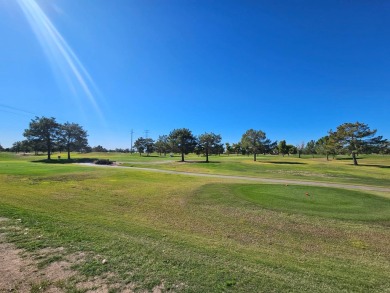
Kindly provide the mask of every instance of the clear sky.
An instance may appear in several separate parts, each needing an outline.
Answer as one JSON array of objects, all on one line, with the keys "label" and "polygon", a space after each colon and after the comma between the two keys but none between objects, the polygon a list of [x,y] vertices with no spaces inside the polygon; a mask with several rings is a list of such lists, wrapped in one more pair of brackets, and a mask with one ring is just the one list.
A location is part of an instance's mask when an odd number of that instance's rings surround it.
[{"label": "clear sky", "polygon": [[0,144],[8,148],[15,141],[24,139],[22,133],[34,116],[54,117],[61,123],[68,121],[78,123],[88,131],[90,146],[102,145],[107,148],[129,148],[131,128],[135,139],[149,131],[148,137],[156,138],[176,128],[187,127],[197,134],[212,132],[222,135],[224,142],[237,142],[248,128],[263,130],[271,140],[285,140],[292,145],[317,139],[344,122],[365,122],[389,140],[390,133],[390,1],[336,1],[288,0],[283,1],[141,0],[0,0]]}]

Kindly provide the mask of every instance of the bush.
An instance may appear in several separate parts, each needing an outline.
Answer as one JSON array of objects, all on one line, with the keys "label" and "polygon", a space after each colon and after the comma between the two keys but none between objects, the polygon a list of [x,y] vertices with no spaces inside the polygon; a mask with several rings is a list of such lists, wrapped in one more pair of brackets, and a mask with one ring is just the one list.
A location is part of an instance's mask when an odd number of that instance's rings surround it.
[{"label": "bush", "polygon": [[115,162],[113,161],[111,161],[108,159],[99,159],[95,161],[95,164],[102,165],[111,165]]}]

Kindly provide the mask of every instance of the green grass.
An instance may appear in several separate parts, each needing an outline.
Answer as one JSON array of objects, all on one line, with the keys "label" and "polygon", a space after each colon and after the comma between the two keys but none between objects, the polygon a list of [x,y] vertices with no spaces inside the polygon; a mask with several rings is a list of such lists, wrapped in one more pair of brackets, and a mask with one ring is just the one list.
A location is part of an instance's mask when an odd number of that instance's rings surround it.
[{"label": "green grass", "polygon": [[307,155],[300,158],[296,156],[277,156],[265,155],[267,156],[258,155],[257,162],[253,162],[253,157],[231,155],[211,156],[209,164],[204,163],[205,158],[194,155],[190,155],[186,156],[187,163],[179,162],[180,156],[159,156],[155,154],[149,157],[136,154],[103,153],[94,153],[90,154],[74,154],[74,158],[98,157],[104,159],[120,162],[125,166],[151,168],[189,172],[229,175],[248,176],[255,177],[293,179],[328,182],[368,185],[390,187],[390,156],[374,155],[360,155],[359,160],[360,166],[354,166],[351,157],[345,156],[340,156],[333,160],[328,161],[323,157],[317,156],[313,158]]},{"label": "green grass", "polygon": [[[0,216],[13,219],[7,222],[0,222],[3,231],[8,231],[8,239],[31,253],[45,247],[64,247],[67,253],[86,252],[86,260],[75,266],[81,276],[103,276],[110,271],[114,282],[135,284],[137,290],[150,290],[163,282],[166,290],[192,292],[389,292],[390,256],[390,199],[370,193],[329,188],[241,183],[227,180],[155,173],[128,169],[101,168],[68,164],[54,164],[34,163],[37,158],[0,154]],[[284,170],[301,166],[301,164],[253,163],[245,158],[222,158],[219,169],[209,164],[196,164],[195,168],[206,168],[199,171],[232,174],[251,174],[259,166],[268,164]],[[388,169],[376,167],[364,167],[382,170],[378,174],[369,175],[386,187],[388,180],[381,178]],[[321,169],[315,159],[305,158],[304,162],[320,174]],[[244,169],[229,171],[235,163],[254,167],[246,173]],[[270,161],[294,162],[299,159],[269,158]],[[59,255],[41,261],[41,265],[60,259]],[[349,168],[344,160],[333,161],[342,168]],[[383,165],[387,163],[374,158],[372,164]],[[99,158],[118,160],[108,154]],[[150,162],[171,159],[147,158]],[[102,258],[109,260],[106,265],[101,264]],[[155,166],[164,166],[172,163],[163,163]],[[191,168],[194,164],[181,164]],[[125,155],[115,154],[120,159]],[[146,158],[137,158],[139,163]],[[94,153],[89,157],[99,157]]]},{"label": "green grass", "polygon": [[[201,192],[203,196],[205,196],[222,199],[225,193],[234,194],[235,197],[239,197],[244,199],[251,203],[255,204],[260,208],[281,211],[288,213],[314,216],[332,219],[364,221],[389,221],[390,217],[390,199],[379,197],[365,193],[353,191],[331,188],[310,187],[302,186],[292,186],[286,185],[282,187],[278,185],[236,184],[230,184],[226,186],[219,184],[210,184],[202,187]],[[390,221],[387,225],[390,226]]]}]

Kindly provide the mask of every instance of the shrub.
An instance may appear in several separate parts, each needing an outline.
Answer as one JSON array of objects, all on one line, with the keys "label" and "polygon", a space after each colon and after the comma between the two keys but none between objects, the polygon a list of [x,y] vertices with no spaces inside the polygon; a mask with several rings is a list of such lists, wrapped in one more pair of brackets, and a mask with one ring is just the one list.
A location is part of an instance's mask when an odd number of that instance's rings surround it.
[{"label": "shrub", "polygon": [[108,159],[99,159],[95,161],[95,164],[102,165],[111,165],[115,162],[113,161],[111,161]]}]

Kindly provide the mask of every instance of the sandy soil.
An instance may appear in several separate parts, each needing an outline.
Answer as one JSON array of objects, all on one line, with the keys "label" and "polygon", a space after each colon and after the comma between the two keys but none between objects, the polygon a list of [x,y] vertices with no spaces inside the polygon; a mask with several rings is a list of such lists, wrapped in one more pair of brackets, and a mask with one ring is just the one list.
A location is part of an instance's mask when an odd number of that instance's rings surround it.
[{"label": "sandy soil", "polygon": [[[111,289],[115,289],[119,292],[126,293],[131,293],[134,287],[131,283],[125,286],[116,283],[108,282],[106,278],[98,277],[87,279],[71,269],[72,264],[84,261],[85,253],[79,253],[71,255],[66,255],[63,248],[46,248],[36,252],[33,254],[17,248],[12,244],[8,243],[6,237],[6,233],[0,233],[0,293],[11,292],[18,292],[22,293],[33,292],[58,293],[65,292],[65,286],[72,286],[80,290],[84,290],[88,293],[108,293]],[[43,258],[52,256],[53,255],[63,255],[63,260],[51,263],[43,268],[38,268],[38,258]],[[153,289],[153,293],[160,293],[163,287],[157,286]],[[8,221],[8,219],[0,218],[0,222]]]},{"label": "sandy soil", "polygon": [[[53,293],[58,292],[64,292],[58,285],[63,281],[68,279],[75,274],[70,268],[70,263],[66,261],[55,262],[50,264],[46,268],[39,270],[37,264],[33,257],[28,255],[23,250],[17,249],[14,245],[7,243],[4,234],[0,234],[0,292],[30,292],[32,288],[38,289],[41,292],[49,292]],[[41,253],[50,253],[48,249],[47,251]]]}]

